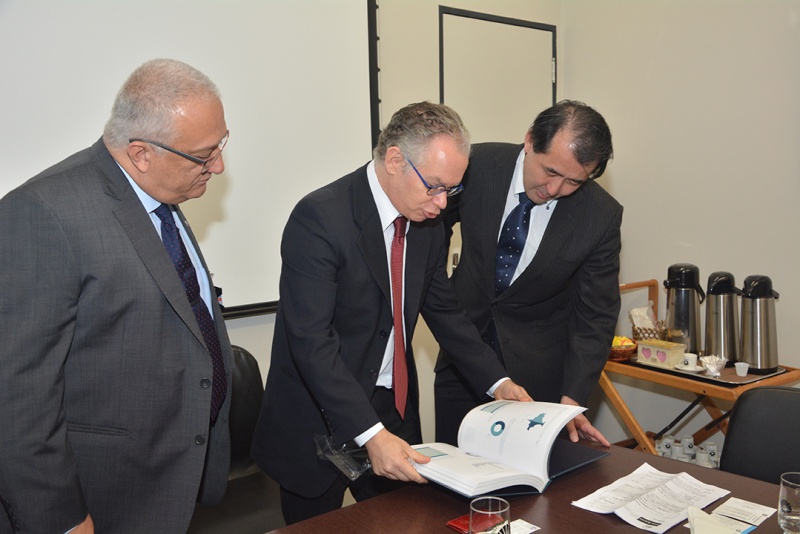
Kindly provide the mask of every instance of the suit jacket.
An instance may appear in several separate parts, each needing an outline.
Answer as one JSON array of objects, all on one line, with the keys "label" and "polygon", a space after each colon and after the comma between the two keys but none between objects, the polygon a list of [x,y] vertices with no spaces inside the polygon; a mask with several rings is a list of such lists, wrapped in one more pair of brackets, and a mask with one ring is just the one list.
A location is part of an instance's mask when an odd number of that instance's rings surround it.
[{"label": "suit jacket", "polygon": [[[284,488],[310,498],[324,493],[340,473],[332,463],[316,457],[314,435],[330,435],[337,444],[348,442],[380,421],[370,402],[393,323],[389,270],[380,219],[368,182],[366,166],[303,198],[293,210],[282,237],[280,294],[271,359],[263,405],[254,440],[252,454],[257,463]],[[484,392],[506,374],[491,350],[481,344],[479,335],[458,306],[445,270],[446,253],[444,228],[439,220],[421,224],[412,223],[406,236],[405,297],[406,353],[409,372],[410,405],[418,406],[418,391],[411,339],[420,312],[440,344],[450,349],[454,360],[475,390]]]},{"label": "suit jacket", "polygon": [[[496,246],[508,192],[521,145],[502,143],[474,144],[464,179],[465,191],[452,199],[445,214],[446,226],[461,222],[462,254],[452,277],[456,293],[470,320],[483,332],[494,316],[499,347],[510,377],[525,388],[534,399],[557,402],[564,394],[585,405],[607,360],[620,308],[618,281],[622,207],[595,182],[589,181],[569,197],[559,199],[535,256],[523,273],[499,296],[495,296],[494,282]],[[440,354],[436,369],[441,370],[451,362],[448,354]]]},{"label": "suit jacket", "polygon": [[[148,214],[101,140],[35,177],[0,200],[0,285],[4,289],[0,305],[0,452],[0,494],[23,533],[65,532],[91,514],[98,533],[186,532],[197,499],[210,503],[220,500],[225,491],[230,459],[228,420],[230,390],[213,429],[209,422],[212,367],[207,349],[180,280]],[[217,302],[212,306],[230,385],[231,348]],[[0,511],[0,532],[9,532],[8,522]],[[199,254],[199,249],[184,219],[188,234]]]}]

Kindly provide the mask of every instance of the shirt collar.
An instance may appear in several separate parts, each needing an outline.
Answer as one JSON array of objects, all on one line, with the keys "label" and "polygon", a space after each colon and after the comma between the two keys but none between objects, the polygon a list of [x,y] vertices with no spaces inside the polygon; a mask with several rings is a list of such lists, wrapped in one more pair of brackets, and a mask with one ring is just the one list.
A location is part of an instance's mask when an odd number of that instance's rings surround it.
[{"label": "shirt collar", "polygon": [[115,162],[123,173],[148,213],[151,213],[161,205],[159,201],[154,199],[141,189],[122,166]]},{"label": "shirt collar", "polygon": [[511,184],[511,188],[512,194],[517,195],[525,192],[523,174],[523,170],[525,154],[524,149],[522,149],[519,154],[516,162]]},{"label": "shirt collar", "polygon": [[[510,189],[512,195],[516,195],[519,200],[519,194],[525,194],[523,171],[525,155],[524,148],[523,148],[518,156],[515,166]],[[548,210],[556,205],[558,201],[554,199],[549,201],[545,204],[541,205],[534,204],[534,207],[545,206]]]},{"label": "shirt collar", "polygon": [[397,209],[393,205],[378,181],[377,173],[375,169],[375,161],[373,160],[368,164],[367,169],[368,182],[378,211],[381,223],[381,228],[384,230],[393,225],[394,220],[401,215]]}]

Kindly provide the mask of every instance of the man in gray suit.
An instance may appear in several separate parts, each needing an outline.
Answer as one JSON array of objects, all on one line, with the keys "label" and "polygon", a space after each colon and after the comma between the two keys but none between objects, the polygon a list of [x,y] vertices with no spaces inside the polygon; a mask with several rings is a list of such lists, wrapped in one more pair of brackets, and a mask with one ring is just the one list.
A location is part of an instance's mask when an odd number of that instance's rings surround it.
[{"label": "man in gray suit", "polygon": [[[461,221],[462,257],[452,276],[459,302],[513,379],[523,386],[535,400],[585,405],[607,360],[620,308],[618,281],[622,206],[594,181],[602,175],[613,153],[610,130],[600,113],[581,102],[563,101],[540,113],[525,136],[524,144],[488,143],[474,145],[464,180],[464,193],[454,198],[443,215],[447,227]],[[452,363],[452,355],[442,351],[437,362],[435,387],[437,441],[455,443],[459,420],[469,409],[486,400],[465,386],[464,377]],[[581,414],[567,425],[571,439],[581,437],[609,445],[604,436]],[[513,265],[507,259],[511,224],[506,224],[517,212],[524,213],[519,226],[527,225],[515,246]]]},{"label": "man in gray suit", "polygon": [[109,533],[186,532],[196,502],[215,503],[224,495],[230,459],[229,413],[231,348],[205,261],[178,204],[202,196],[212,175],[224,172],[221,152],[229,136],[217,87],[202,73],[179,61],[154,59],[138,68],[120,90],[101,140],[32,178],[0,200],[0,340],[0,532],[63,533],[105,532]]}]

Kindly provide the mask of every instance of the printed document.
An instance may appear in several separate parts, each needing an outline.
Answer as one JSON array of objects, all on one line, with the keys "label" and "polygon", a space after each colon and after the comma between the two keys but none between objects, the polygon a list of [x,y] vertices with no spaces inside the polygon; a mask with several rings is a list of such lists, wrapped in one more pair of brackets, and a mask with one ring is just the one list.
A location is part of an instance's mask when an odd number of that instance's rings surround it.
[{"label": "printed document", "polygon": [[614,513],[630,524],[648,532],[663,533],[688,517],[688,507],[693,506],[702,509],[730,492],[727,490],[701,482],[685,472],[677,474],[664,473],[645,463],[632,473],[603,488],[573,503],[575,506],[598,513]]}]

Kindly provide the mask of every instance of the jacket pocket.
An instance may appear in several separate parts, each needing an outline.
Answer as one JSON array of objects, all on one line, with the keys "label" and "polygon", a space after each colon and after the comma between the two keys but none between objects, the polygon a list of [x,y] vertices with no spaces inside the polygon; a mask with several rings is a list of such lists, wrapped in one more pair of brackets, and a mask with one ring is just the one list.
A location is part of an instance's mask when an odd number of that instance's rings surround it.
[{"label": "jacket pocket", "polygon": [[67,423],[67,432],[73,432],[104,435],[109,436],[125,436],[129,435],[129,430],[111,427],[105,427],[99,426]]}]

